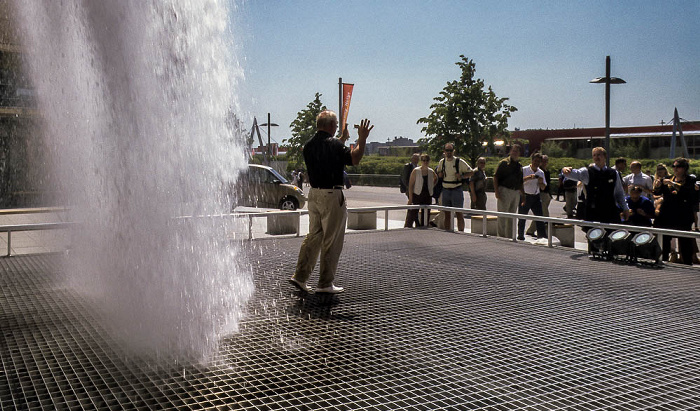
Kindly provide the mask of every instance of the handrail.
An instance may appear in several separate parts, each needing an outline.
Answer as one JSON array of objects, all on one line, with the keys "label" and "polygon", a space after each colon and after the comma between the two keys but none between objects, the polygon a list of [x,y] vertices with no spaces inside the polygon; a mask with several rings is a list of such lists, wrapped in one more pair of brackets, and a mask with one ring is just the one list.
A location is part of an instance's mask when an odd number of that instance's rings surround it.
[{"label": "handrail", "polygon": [[[553,233],[552,224],[565,224],[577,226],[596,227],[614,229],[625,229],[629,231],[642,231],[649,232],[658,236],[659,241],[662,241],[663,235],[669,235],[675,237],[680,237],[700,239],[700,232],[693,232],[651,227],[635,226],[631,225],[602,223],[576,219],[553,217],[547,217],[495,211],[448,207],[437,205],[398,205],[394,206],[355,207],[346,209],[348,212],[357,211],[385,211],[385,219],[388,220],[388,211],[419,209],[455,212],[464,214],[503,217],[508,217],[516,220],[521,219],[546,222],[548,226],[547,234],[549,247],[553,247],[552,239]],[[308,210],[297,210],[293,211],[285,210],[261,212],[242,212],[220,215],[220,217],[249,217],[249,235],[253,217],[263,217],[275,214],[296,214],[303,215],[308,214]],[[517,224],[513,224],[512,241],[517,242]],[[486,236],[486,224],[483,224],[483,236]],[[388,225],[385,221],[385,231],[388,230]],[[299,229],[296,234],[299,236]],[[248,237],[252,240],[252,235]]]},{"label": "handrail", "polygon": [[[625,229],[629,231],[640,231],[649,232],[656,235],[660,243],[665,235],[688,238],[700,239],[700,232],[683,231],[661,228],[603,223],[574,219],[554,217],[547,217],[495,211],[448,207],[437,205],[394,205],[390,206],[358,207],[348,208],[347,212],[360,211],[384,211],[385,223],[384,231],[388,231],[388,212],[402,210],[433,210],[460,213],[471,215],[493,216],[510,218],[514,220],[521,219],[546,222],[548,226],[547,234],[549,247],[553,247],[553,224],[565,224],[577,226],[596,227],[608,229]],[[177,217],[176,220],[188,220],[194,218],[248,218],[248,239],[252,240],[252,226],[253,218],[287,214],[300,216],[308,214],[308,210],[272,210],[261,212],[249,212],[245,211],[226,214],[213,215],[185,216]],[[11,233],[15,231],[28,231],[72,228],[79,224],[74,222],[60,222],[56,223],[39,223],[0,225],[0,232],[8,232],[8,247],[7,256],[11,256]],[[512,242],[517,242],[517,224],[512,224],[513,229],[511,235]],[[482,236],[486,237],[487,224],[482,224]],[[296,237],[300,236],[299,218],[297,222]],[[424,218],[429,218],[429,212],[425,212]]]},{"label": "handrail", "polygon": [[38,223],[20,224],[0,225],[0,232],[7,232],[7,252],[6,257],[11,257],[11,244],[12,232],[19,231],[34,231],[39,230],[62,229],[70,228],[78,225],[78,223],[72,222],[60,222],[56,223]]}]

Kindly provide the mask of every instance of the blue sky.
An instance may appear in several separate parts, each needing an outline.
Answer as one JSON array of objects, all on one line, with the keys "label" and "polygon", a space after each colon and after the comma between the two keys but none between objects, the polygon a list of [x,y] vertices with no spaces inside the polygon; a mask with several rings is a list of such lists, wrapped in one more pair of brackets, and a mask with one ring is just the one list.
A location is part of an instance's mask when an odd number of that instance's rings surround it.
[{"label": "blue sky", "polygon": [[350,124],[367,117],[376,125],[369,140],[382,142],[399,135],[417,140],[422,134],[416,119],[428,115],[430,104],[447,82],[458,78],[460,69],[455,65],[461,53],[475,61],[477,76],[518,109],[509,122],[509,129],[587,127],[604,127],[604,85],[589,84],[590,79],[605,75],[605,55],[612,56],[612,75],[625,79],[628,84],[612,86],[611,126],[649,125],[671,120],[675,106],[682,118],[700,121],[700,0],[657,1],[412,1],[350,0],[341,2],[309,0],[303,1],[246,0],[237,4],[232,16],[237,51],[245,76],[238,96],[246,118],[266,119],[266,112],[272,113],[272,121],[281,125],[271,132],[277,142],[290,135],[289,125],[319,91],[324,105],[338,110],[338,78],[355,85],[350,112]]}]

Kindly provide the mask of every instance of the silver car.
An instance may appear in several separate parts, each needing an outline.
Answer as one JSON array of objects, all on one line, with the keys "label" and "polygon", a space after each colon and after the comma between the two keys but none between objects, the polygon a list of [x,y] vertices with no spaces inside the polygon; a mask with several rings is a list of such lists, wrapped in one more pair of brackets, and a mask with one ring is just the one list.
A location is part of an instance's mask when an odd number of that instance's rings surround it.
[{"label": "silver car", "polygon": [[268,166],[249,164],[248,170],[242,173],[237,183],[229,187],[229,194],[232,198],[233,207],[238,206],[242,206],[268,208],[278,208],[284,210],[295,210],[299,208],[303,208],[306,202],[306,198],[302,190],[298,187],[289,183],[289,181],[274,169]]}]

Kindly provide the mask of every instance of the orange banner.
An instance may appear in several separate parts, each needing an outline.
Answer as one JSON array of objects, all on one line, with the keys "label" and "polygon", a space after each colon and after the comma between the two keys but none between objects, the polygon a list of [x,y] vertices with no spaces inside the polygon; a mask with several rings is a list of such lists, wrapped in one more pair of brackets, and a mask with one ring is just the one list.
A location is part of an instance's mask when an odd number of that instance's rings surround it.
[{"label": "orange banner", "polygon": [[343,83],[342,86],[343,99],[342,102],[343,102],[340,125],[341,127],[341,134],[346,122],[348,121],[348,117],[353,88],[354,88],[354,84]]}]

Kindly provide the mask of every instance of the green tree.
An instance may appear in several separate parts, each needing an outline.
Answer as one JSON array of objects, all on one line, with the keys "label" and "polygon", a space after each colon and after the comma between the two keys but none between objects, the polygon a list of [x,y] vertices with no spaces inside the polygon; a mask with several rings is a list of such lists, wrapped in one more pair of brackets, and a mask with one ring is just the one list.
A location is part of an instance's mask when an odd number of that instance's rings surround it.
[{"label": "green tree", "polygon": [[444,144],[450,142],[454,143],[456,152],[460,156],[468,158],[471,164],[475,164],[476,160],[484,151],[484,142],[493,148],[494,137],[508,137],[508,119],[517,108],[505,103],[509,98],[498,98],[490,86],[486,90],[482,79],[475,79],[475,63],[464,55],[460,55],[461,60],[456,63],[462,71],[459,79],[449,82],[435,99],[430,107],[432,111],[430,115],[419,119],[417,124],[425,124],[421,131],[428,137],[419,139],[419,144],[424,147],[433,155],[439,156],[443,150]]},{"label": "green tree", "polygon": [[544,154],[550,157],[564,157],[566,154],[566,150],[562,148],[558,142],[554,141],[544,141],[541,146],[540,151]]},{"label": "green tree", "polygon": [[308,104],[306,108],[298,113],[296,118],[290,125],[292,137],[288,139],[283,139],[283,142],[288,146],[287,157],[290,164],[299,165],[303,162],[303,154],[302,152],[304,144],[312,138],[316,132],[316,119],[317,115],[328,108],[320,101],[321,94],[317,92],[313,101]]}]

